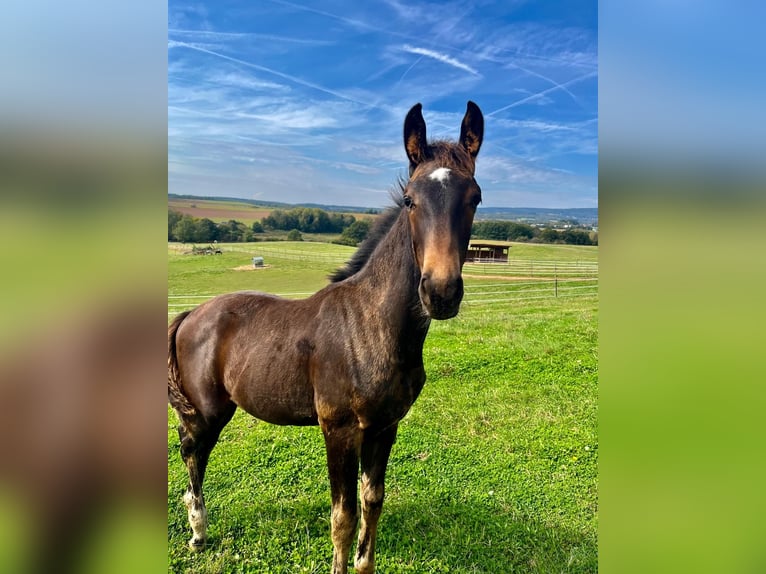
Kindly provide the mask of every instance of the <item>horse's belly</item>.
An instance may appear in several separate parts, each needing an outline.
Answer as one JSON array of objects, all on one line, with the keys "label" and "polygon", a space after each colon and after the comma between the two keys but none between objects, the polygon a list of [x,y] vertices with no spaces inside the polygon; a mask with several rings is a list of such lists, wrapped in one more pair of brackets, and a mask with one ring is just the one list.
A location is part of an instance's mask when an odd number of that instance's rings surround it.
[{"label": "horse's belly", "polygon": [[311,386],[301,371],[281,372],[270,369],[260,369],[246,374],[232,385],[231,398],[238,406],[256,418],[270,423],[282,425],[317,425],[317,414],[314,404],[314,394]]}]

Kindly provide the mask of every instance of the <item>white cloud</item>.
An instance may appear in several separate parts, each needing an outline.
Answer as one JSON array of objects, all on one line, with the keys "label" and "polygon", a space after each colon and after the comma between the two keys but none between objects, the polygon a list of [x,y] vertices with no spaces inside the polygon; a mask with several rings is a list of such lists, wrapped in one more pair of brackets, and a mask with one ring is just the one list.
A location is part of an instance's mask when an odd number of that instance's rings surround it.
[{"label": "white cloud", "polygon": [[416,47],[407,44],[402,47],[403,51],[428,57],[470,73],[477,76],[481,75],[476,69],[456,59],[444,54],[429,49]]},{"label": "white cloud", "polygon": [[334,117],[324,112],[321,107],[311,106],[312,107],[290,108],[282,108],[261,113],[256,113],[238,112],[234,113],[232,119],[251,119],[267,123],[272,125],[279,131],[287,129],[317,129],[334,127],[338,125],[338,120]]},{"label": "white cloud", "polygon": [[265,40],[271,42],[280,42],[311,45],[330,45],[335,43],[331,41],[289,36],[259,33],[243,32],[225,32],[210,30],[180,29],[171,28],[167,32],[173,36],[196,39],[211,40],[220,42],[225,41],[229,41],[246,40],[250,41],[257,40]]},{"label": "white cloud", "polygon": [[284,92],[290,91],[290,87],[286,85],[261,79],[254,76],[235,72],[219,72],[209,76],[207,81],[239,89],[258,90],[267,90]]},{"label": "white cloud", "polygon": [[557,84],[551,87],[528,96],[515,101],[509,104],[488,113],[487,116],[491,116],[498,113],[506,110],[535,100],[557,90],[562,90],[572,85],[597,76],[597,71],[591,71],[575,78],[569,80],[561,84]]}]

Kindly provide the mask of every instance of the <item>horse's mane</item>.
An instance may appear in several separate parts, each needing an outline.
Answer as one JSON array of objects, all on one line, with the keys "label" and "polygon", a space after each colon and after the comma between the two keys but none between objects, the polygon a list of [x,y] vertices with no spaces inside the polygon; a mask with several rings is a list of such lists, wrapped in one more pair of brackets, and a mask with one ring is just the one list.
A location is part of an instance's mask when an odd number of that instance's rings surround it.
[{"label": "horse's mane", "polygon": [[345,266],[337,270],[329,276],[330,282],[338,282],[354,275],[362,269],[380,242],[387,234],[398,218],[403,207],[403,192],[406,186],[406,181],[399,179],[395,189],[390,193],[395,204],[387,208],[376,220],[367,236]]}]

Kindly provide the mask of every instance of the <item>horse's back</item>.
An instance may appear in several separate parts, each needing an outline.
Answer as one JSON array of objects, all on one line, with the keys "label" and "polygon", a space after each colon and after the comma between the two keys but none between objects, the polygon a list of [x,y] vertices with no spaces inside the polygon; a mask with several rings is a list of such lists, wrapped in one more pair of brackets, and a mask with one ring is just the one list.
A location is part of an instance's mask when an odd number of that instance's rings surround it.
[{"label": "horse's back", "polygon": [[311,309],[305,300],[290,300],[254,291],[245,291],[218,296],[199,306],[184,321],[177,331],[176,345],[183,389],[198,409],[214,413],[224,402],[232,401],[257,418],[278,424],[316,424],[316,418],[305,350],[311,325]]}]

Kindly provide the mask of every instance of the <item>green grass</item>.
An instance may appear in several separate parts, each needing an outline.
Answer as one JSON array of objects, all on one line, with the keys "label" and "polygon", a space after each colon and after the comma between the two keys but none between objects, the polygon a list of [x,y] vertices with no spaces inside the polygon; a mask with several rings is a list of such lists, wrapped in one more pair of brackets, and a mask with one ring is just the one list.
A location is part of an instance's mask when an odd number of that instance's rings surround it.
[{"label": "green grass", "polygon": [[509,251],[509,260],[522,259],[545,261],[557,261],[570,263],[578,261],[585,262],[598,262],[598,246],[564,245],[539,244],[519,242],[511,242],[512,245]]},{"label": "green grass", "polygon": [[[597,568],[597,295],[579,297],[524,299],[495,304],[466,304],[457,318],[432,324],[424,355],[428,379],[422,394],[402,423],[389,465],[386,498],[378,535],[377,571],[384,573],[420,573],[595,572]],[[168,448],[168,506],[169,572],[328,572],[332,550],[329,532],[330,495],[321,434],[318,428],[276,427],[238,411],[212,454],[204,488],[210,517],[210,547],[199,555],[186,548],[190,532],[181,498],[187,479],[178,451],[175,416],[169,409]],[[169,292],[214,294],[245,287],[281,292],[313,291],[326,283],[324,276],[337,266],[328,259],[352,252],[339,246],[296,244],[288,247],[298,254],[313,250],[327,259],[271,259],[273,267],[264,271],[234,272],[236,252],[218,257],[169,255]],[[534,246],[530,258],[563,261],[572,254],[568,246]],[[467,300],[472,291],[494,280],[467,281]],[[586,250],[595,261],[597,252]]]},{"label": "green grass", "polygon": [[[168,250],[168,291],[170,296],[191,295],[211,295],[240,290],[256,290],[278,294],[314,292],[327,284],[327,276],[354,252],[354,248],[322,243],[296,242],[281,242],[277,244],[247,243],[220,244],[223,252],[219,255],[198,255],[184,254],[181,250],[187,248],[171,243]],[[264,256],[267,267],[255,270],[250,269],[253,256]],[[297,259],[300,253],[315,256],[319,261]],[[276,251],[289,257],[271,256]],[[194,304],[200,304],[203,299],[190,300]],[[248,270],[235,270],[246,265]]]}]

